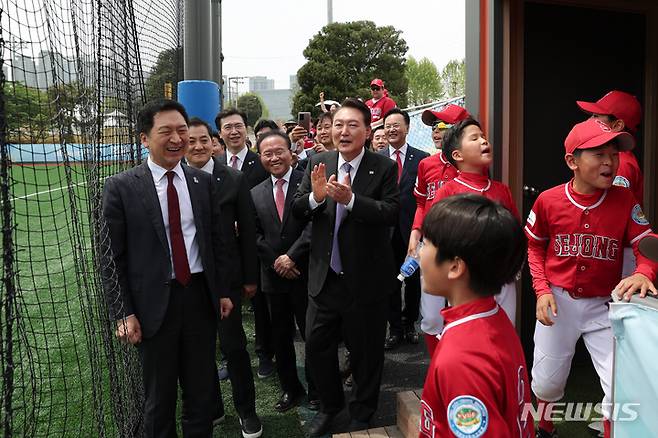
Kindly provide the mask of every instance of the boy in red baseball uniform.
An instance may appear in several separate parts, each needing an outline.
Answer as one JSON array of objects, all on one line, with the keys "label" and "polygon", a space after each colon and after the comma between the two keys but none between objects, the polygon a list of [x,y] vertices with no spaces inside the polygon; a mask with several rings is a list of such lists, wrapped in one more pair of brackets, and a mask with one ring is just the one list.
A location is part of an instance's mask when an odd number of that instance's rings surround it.
[{"label": "boy in red baseball uniform", "polygon": [[423,271],[423,287],[426,293],[444,296],[453,305],[441,311],[446,323],[441,335],[441,340],[432,359],[423,389],[421,403],[420,438],[469,437],[530,438],[533,434],[533,423],[528,410],[523,407],[530,402],[530,391],[523,350],[513,325],[493,298],[504,284],[511,282],[521,267],[525,256],[526,242],[519,221],[504,207],[482,196],[471,194],[463,194],[441,200],[430,210],[423,225],[424,243],[420,252],[420,264]]},{"label": "boy in red baseball uniform", "polygon": [[[575,175],[571,181],[541,193],[529,214],[525,230],[528,237],[528,259],[534,289],[537,296],[534,358],[532,370],[532,388],[540,407],[562,399],[576,343],[581,336],[591,356],[605,395],[601,409],[606,419],[610,418],[613,343],[607,305],[612,290],[628,299],[638,289],[643,297],[649,291],[656,295],[655,281],[656,265],[638,252],[638,242],[652,231],[640,205],[629,190],[613,185],[619,162],[619,151],[630,151],[635,145],[633,137],[627,132],[615,132],[602,122],[593,118],[575,125],[565,140],[565,161]],[[625,245],[632,246],[637,259],[637,266],[632,276],[622,279],[622,249]],[[557,436],[553,423],[544,418],[540,421],[537,436],[541,438]],[[610,437],[610,423],[608,419],[604,423],[606,437]]]},{"label": "boy in red baseball uniform", "polygon": [[[433,199],[426,201],[425,207],[428,211],[433,205],[443,199],[457,194],[466,193],[479,194],[500,204],[509,210],[515,218],[520,221],[520,216],[512,198],[510,189],[503,183],[491,180],[487,175],[489,167],[493,161],[493,148],[487,140],[478,121],[470,117],[459,122],[446,132],[443,143],[443,154],[451,165],[459,171],[458,175],[438,189]],[[424,300],[423,305],[421,327],[426,335],[426,342],[431,355],[438,341],[436,334],[440,333],[443,326],[440,310],[443,306],[435,300]],[[504,285],[500,293],[496,295],[496,300],[501,306],[514,325],[516,314],[516,287],[514,281]]]}]

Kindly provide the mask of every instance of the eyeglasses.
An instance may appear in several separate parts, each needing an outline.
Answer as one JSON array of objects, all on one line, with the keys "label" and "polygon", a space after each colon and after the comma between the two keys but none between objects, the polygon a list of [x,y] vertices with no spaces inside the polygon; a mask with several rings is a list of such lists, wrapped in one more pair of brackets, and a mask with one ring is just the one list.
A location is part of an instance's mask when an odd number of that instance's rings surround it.
[{"label": "eyeglasses", "polygon": [[245,128],[245,124],[241,123],[238,123],[234,124],[227,124],[222,126],[222,130],[225,131],[229,132],[233,130],[234,129],[239,131]]},{"label": "eyeglasses", "polygon": [[392,124],[388,124],[384,125],[384,129],[387,130],[394,129],[398,130],[400,129],[402,125],[399,123],[396,123]]},{"label": "eyeglasses", "polygon": [[377,86],[371,86],[370,88],[372,89],[370,90],[377,91],[381,90],[381,87]]},{"label": "eyeglasses", "polygon": [[264,158],[269,159],[273,157],[282,158],[287,152],[288,154],[289,150],[277,150],[275,151],[268,151],[262,154],[261,154]]}]

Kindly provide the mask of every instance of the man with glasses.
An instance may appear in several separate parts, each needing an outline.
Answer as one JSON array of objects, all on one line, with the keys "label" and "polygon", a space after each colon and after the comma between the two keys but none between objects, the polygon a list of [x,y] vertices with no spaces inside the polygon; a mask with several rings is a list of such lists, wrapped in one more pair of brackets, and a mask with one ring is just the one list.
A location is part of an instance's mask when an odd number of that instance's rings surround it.
[{"label": "man with glasses", "polygon": [[[420,161],[430,155],[425,152],[410,146],[407,142],[410,120],[408,113],[395,107],[384,116],[384,129],[389,145],[378,152],[396,162],[397,169],[397,179],[400,192],[400,210],[398,222],[394,228],[391,241],[393,249],[396,265],[401,266],[407,254],[410,234],[416,208],[416,201],[414,195],[414,187]],[[386,350],[394,349],[404,339],[413,344],[418,344],[418,335],[414,326],[419,314],[420,288],[420,271],[404,280],[404,310],[402,305],[401,288],[401,282],[395,279],[393,283],[393,292],[390,296],[388,321],[389,325],[389,335],[384,344]]]},{"label": "man with glasses", "polygon": [[370,109],[371,113],[371,124],[374,124],[384,117],[389,111],[397,106],[396,102],[388,96],[388,92],[384,87],[384,82],[380,79],[376,78],[371,81],[370,86],[372,98],[365,102]]}]

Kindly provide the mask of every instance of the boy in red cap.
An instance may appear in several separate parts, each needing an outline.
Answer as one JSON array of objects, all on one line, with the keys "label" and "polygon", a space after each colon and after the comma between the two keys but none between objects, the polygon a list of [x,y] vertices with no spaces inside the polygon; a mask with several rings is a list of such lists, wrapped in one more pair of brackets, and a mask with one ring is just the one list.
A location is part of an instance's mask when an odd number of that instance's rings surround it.
[{"label": "boy in red cap", "polygon": [[[630,151],[635,145],[633,137],[627,132],[616,132],[599,120],[591,118],[575,125],[565,140],[565,162],[575,175],[571,181],[541,193],[528,216],[525,230],[528,237],[528,259],[534,289],[537,296],[534,358],[532,372],[532,388],[542,415],[547,402],[559,401],[563,396],[577,340],[582,336],[600,379],[604,394],[603,406],[605,436],[610,437],[610,413],[613,343],[607,305],[612,290],[627,300],[638,289],[643,297],[649,291],[655,295],[656,265],[638,252],[638,242],[652,231],[639,204],[629,190],[613,185],[619,162],[619,151]],[[632,246],[637,258],[637,266],[633,275],[622,279],[622,261],[621,250],[625,245]],[[537,434],[539,438],[558,436],[552,423],[543,414]]]},{"label": "boy in red cap", "polygon": [[525,255],[526,243],[520,223],[507,209],[485,197],[473,194],[462,194],[442,200],[432,207],[423,225],[424,244],[420,252],[420,264],[423,271],[423,288],[429,294],[441,295],[452,303],[452,307],[441,310],[446,323],[441,335],[441,340],[432,359],[422,392],[420,428],[419,438],[464,437],[528,438],[533,435],[533,422],[528,409],[524,409],[530,402],[530,391],[525,359],[519,339],[511,323],[494,299],[503,285],[514,280],[516,274],[521,268]]},{"label": "boy in red cap", "polygon": [[380,79],[376,78],[371,81],[370,86],[372,96],[373,97],[365,102],[370,109],[371,113],[371,125],[383,118],[389,111],[397,106],[396,102],[387,95],[387,92],[384,87],[384,82]]}]

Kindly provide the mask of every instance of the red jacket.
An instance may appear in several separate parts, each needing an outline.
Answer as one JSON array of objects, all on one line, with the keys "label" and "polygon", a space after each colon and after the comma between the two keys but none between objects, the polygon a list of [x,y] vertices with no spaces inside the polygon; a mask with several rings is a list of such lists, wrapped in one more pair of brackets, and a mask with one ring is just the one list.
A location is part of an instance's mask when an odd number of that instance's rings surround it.
[{"label": "red jacket", "polygon": [[385,96],[375,102],[371,99],[366,101],[366,105],[370,108],[371,112],[371,123],[374,123],[383,118],[389,111],[397,106],[396,102],[392,99],[386,96]]}]

